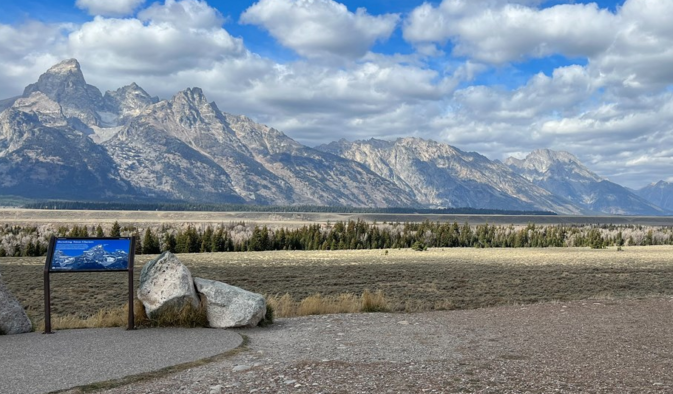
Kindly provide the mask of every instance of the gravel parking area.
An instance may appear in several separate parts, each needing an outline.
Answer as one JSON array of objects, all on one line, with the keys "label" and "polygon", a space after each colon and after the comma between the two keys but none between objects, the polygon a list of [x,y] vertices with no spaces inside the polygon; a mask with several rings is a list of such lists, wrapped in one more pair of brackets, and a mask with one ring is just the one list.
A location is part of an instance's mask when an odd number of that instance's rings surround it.
[{"label": "gravel parking area", "polygon": [[162,377],[105,391],[111,393],[389,393],[667,393],[673,392],[673,297],[635,300],[593,300],[469,310],[407,314],[364,314],[313,316],[302,318],[280,319],[271,327],[236,331],[249,337],[248,350],[227,359]]}]

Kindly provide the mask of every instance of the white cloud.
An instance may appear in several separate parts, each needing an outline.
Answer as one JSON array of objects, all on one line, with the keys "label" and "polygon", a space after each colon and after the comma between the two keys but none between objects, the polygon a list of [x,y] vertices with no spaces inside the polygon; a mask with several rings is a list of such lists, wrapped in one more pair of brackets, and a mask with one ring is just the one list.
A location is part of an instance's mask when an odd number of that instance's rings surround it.
[{"label": "white cloud", "polygon": [[186,69],[210,69],[217,63],[232,57],[247,56],[241,39],[232,37],[228,32],[220,27],[222,19],[220,13],[203,2],[192,0],[175,1],[169,0],[163,5],[155,4],[139,13],[139,19],[130,18],[122,19],[95,17],[93,21],[84,24],[69,36],[68,42],[70,55],[98,69],[118,74],[134,73],[166,76]]},{"label": "white cloud", "polygon": [[66,35],[74,27],[67,24],[46,24],[35,21],[29,21],[24,24],[14,26],[0,24],[0,86],[0,90],[3,94],[2,99],[20,94],[26,85],[35,81],[35,77],[56,63],[63,59],[65,51]]},{"label": "white cloud", "polygon": [[146,1],[144,0],[77,0],[75,5],[79,8],[85,10],[91,15],[110,16],[126,16],[131,14]]},{"label": "white cloud", "polygon": [[355,13],[350,12],[344,5],[331,0],[260,0],[245,11],[241,17],[241,22],[261,26],[283,45],[308,58],[331,57],[359,58],[365,55],[371,46],[378,40],[386,40],[394,30],[400,18],[397,14],[372,16],[363,8],[358,8]]},{"label": "white cloud", "polygon": [[627,0],[619,10],[619,18],[618,29],[610,46],[604,51],[590,58],[590,68],[602,84],[614,90],[617,94],[629,96],[635,94],[660,90],[673,83],[673,47],[673,23],[670,23],[670,17],[673,13],[673,2],[654,0]]},{"label": "white cloud", "polygon": [[213,29],[220,28],[224,22],[224,18],[219,11],[209,6],[205,1],[197,0],[166,0],[164,4],[154,3],[148,8],[138,13],[138,19],[145,22],[150,22],[154,24],[165,24],[182,28]]},{"label": "white cloud", "polygon": [[464,56],[484,62],[497,64],[523,60],[527,57],[542,57],[558,53],[570,56],[590,56],[608,47],[614,36],[615,16],[608,11],[599,9],[595,3],[587,4],[569,4],[540,9],[517,3],[500,1],[466,0],[444,0],[437,8],[426,2],[412,11],[404,26],[404,36],[408,41],[421,46],[434,43],[444,44],[448,41],[452,42],[454,55]]}]

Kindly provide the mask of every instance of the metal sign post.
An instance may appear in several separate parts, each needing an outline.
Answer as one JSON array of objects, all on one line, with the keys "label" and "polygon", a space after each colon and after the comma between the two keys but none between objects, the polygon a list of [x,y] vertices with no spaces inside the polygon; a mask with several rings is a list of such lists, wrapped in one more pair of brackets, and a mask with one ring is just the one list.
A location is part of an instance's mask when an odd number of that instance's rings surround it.
[{"label": "metal sign post", "polygon": [[135,237],[80,238],[79,238],[51,237],[44,270],[45,329],[44,334],[52,334],[51,325],[51,315],[50,274],[68,272],[72,273],[81,272],[120,272],[127,271],[129,282],[128,289],[129,293],[128,320],[127,330],[135,329],[134,312],[134,295],[133,272],[135,249]]}]

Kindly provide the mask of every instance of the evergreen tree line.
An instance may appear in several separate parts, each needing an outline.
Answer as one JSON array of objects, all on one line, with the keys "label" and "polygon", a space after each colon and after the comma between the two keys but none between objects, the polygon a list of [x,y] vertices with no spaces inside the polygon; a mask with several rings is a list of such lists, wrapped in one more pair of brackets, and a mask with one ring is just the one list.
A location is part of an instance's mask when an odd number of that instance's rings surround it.
[{"label": "evergreen tree line", "polygon": [[0,229],[0,256],[41,256],[46,254],[50,235],[73,237],[136,236],[136,254],[155,254],[167,250],[176,253],[228,252],[284,250],[329,250],[411,248],[422,251],[430,247],[449,248],[453,247],[502,248],[531,247],[581,247],[602,248],[612,246],[673,245],[673,227],[648,227],[629,225],[609,226],[538,225],[531,223],[526,226],[478,225],[433,222],[411,223],[370,223],[359,220],[324,225],[313,224],[294,229],[284,228],[272,230],[266,226],[248,225],[242,222],[216,226],[189,226],[177,228],[166,225],[141,229],[134,226],[121,226],[116,222],[110,227],[105,229],[101,226],[61,226],[55,229],[51,228],[8,226]]},{"label": "evergreen tree line", "polygon": [[192,203],[180,202],[139,202],[135,203],[123,202],[91,202],[69,201],[47,201],[24,204],[23,208],[34,209],[85,210],[115,210],[168,211],[201,211],[224,212],[258,212],[281,213],[324,213],[385,214],[456,214],[507,215],[557,215],[553,212],[547,211],[526,211],[470,208],[471,207],[435,209],[407,207],[373,208],[342,206],[324,206],[302,205],[284,206],[262,205]]}]

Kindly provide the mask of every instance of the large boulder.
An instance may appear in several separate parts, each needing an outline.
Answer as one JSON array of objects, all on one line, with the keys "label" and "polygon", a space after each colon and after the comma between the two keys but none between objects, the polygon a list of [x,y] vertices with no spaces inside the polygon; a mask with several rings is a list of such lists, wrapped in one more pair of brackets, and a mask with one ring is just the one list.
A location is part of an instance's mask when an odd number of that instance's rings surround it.
[{"label": "large boulder", "polygon": [[206,298],[207,314],[209,325],[215,328],[246,327],[252,327],[257,325],[266,314],[266,301],[262,295],[244,290],[240,288],[216,281],[199,278],[193,278],[198,292]]},{"label": "large boulder", "polygon": [[32,325],[25,311],[16,298],[7,289],[0,275],[0,334],[17,334],[30,332],[32,329]]},{"label": "large boulder", "polygon": [[180,308],[190,302],[195,308],[199,305],[200,301],[195,289],[191,272],[179,260],[175,255],[167,251],[145,265],[141,271],[138,292],[138,299],[142,301],[147,315],[151,318],[155,317],[167,308]]}]

